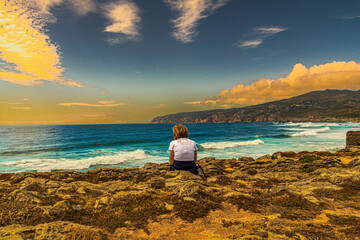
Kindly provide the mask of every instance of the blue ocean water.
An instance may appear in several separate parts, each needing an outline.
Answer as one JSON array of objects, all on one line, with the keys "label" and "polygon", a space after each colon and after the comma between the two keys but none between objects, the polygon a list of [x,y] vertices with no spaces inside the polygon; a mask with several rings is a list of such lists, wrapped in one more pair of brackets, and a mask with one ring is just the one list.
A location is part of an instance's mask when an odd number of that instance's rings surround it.
[{"label": "blue ocean water", "polygon": [[[102,167],[139,167],[148,162],[155,162],[160,163],[168,161],[168,146],[172,139],[172,130],[173,124],[120,124],[118,125],[71,125],[37,126],[0,126],[0,172],[39,171],[70,170],[78,170],[82,171]],[[324,150],[335,151],[345,147],[346,131],[360,129],[360,123],[215,123],[203,124],[186,124],[190,134],[190,138],[198,144],[198,158],[206,157],[225,158],[237,158],[243,156],[257,157],[266,154],[271,154],[277,151],[306,151]]]}]

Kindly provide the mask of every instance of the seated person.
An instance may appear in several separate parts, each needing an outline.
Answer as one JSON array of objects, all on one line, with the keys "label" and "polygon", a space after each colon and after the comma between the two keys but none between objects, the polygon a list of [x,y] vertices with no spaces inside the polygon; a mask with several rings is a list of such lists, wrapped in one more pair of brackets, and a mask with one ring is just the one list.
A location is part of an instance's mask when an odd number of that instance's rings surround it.
[{"label": "seated person", "polygon": [[197,151],[198,149],[195,142],[189,139],[189,133],[187,128],[181,124],[178,124],[173,127],[173,132],[174,140],[170,143],[169,147],[170,153],[170,171],[179,170],[185,170],[197,175],[198,174],[197,161]]}]

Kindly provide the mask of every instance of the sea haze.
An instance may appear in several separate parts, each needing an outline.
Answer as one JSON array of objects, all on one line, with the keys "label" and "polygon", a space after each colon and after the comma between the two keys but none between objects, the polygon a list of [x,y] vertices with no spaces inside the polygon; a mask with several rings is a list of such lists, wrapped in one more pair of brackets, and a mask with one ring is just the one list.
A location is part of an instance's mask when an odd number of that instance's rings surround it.
[{"label": "sea haze", "polygon": [[[85,171],[91,169],[102,167],[117,167],[122,168],[143,166],[146,162],[155,162],[160,163],[168,161],[168,145],[172,139],[172,130],[173,124],[120,124],[118,125],[64,125],[42,126],[0,126],[0,172],[40,171],[73,170]],[[237,158],[243,156],[257,157],[266,154],[271,154],[277,151],[305,151],[326,150],[334,152],[344,147],[347,130],[360,130],[360,123],[208,123],[204,124],[186,124],[190,133],[190,138],[198,144],[198,157],[232,158]]]}]

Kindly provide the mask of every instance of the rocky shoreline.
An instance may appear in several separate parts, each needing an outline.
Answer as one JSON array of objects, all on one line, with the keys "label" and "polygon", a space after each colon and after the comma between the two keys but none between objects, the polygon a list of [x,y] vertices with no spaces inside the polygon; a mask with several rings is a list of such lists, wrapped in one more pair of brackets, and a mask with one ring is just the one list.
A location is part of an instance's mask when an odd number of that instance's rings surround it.
[{"label": "rocky shoreline", "polygon": [[279,152],[254,159],[247,157],[236,159],[224,159],[204,158],[199,161],[206,174],[198,176],[182,171],[170,172],[168,163],[159,164],[149,163],[141,168],[131,168],[123,169],[107,168],[92,170],[83,173],[71,171],[32,173],[0,174],[0,239],[7,239],[359,239],[360,227],[360,148],[346,148],[335,153],[325,152]]}]

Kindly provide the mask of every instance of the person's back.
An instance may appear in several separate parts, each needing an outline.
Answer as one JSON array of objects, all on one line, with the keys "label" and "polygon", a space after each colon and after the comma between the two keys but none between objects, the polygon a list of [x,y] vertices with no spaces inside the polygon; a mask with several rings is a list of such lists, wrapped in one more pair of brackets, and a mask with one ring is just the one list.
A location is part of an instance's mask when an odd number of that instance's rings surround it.
[{"label": "person's back", "polygon": [[174,140],[169,144],[170,156],[170,166],[171,164],[170,170],[186,170],[191,172],[198,175],[198,170],[196,165],[197,157],[197,152],[198,148],[196,147],[196,143],[188,138],[189,134],[187,128],[180,124],[173,126]]}]

